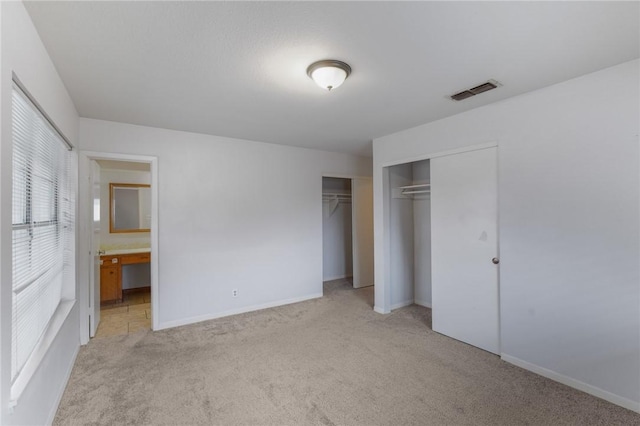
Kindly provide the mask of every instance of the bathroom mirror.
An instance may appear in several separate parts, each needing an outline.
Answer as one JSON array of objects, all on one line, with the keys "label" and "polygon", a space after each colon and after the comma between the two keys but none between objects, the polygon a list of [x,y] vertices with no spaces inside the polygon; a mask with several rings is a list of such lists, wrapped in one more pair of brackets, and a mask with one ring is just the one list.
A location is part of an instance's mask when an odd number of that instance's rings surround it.
[{"label": "bathroom mirror", "polygon": [[110,183],[110,233],[150,232],[151,216],[151,200],[150,185],[142,184]]}]

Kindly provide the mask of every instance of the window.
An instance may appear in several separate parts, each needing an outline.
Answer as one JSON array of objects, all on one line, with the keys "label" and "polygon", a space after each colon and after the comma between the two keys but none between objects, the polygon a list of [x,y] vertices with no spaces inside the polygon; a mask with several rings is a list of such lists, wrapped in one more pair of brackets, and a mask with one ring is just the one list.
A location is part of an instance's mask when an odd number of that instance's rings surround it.
[{"label": "window", "polygon": [[12,335],[11,377],[14,384],[41,341],[62,301],[74,297],[74,292],[64,283],[74,282],[74,242],[75,178],[71,152],[63,139],[20,88],[14,85],[12,95],[13,182],[12,203]]}]

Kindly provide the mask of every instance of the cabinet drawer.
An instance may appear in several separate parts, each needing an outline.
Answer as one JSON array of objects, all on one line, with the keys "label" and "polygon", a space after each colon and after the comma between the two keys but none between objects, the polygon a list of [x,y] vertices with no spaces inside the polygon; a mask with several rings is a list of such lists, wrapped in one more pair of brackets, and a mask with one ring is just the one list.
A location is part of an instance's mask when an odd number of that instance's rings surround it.
[{"label": "cabinet drawer", "polygon": [[120,255],[121,264],[125,265],[129,264],[148,263],[150,262],[150,253],[137,253],[133,254]]}]

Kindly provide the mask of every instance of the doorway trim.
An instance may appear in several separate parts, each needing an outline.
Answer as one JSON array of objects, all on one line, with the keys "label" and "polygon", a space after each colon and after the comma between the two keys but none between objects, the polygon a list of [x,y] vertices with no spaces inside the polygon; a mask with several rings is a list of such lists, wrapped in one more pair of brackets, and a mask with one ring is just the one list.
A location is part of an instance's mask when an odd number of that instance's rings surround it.
[{"label": "doorway trim", "polygon": [[[390,201],[391,189],[389,185],[389,167],[451,155],[490,148],[495,147],[499,149],[499,145],[497,139],[487,142],[441,151],[422,154],[402,159],[381,163],[374,172],[374,178],[381,178],[383,182],[378,182],[381,188],[382,204],[382,213],[379,220],[374,212],[374,253],[382,253],[382,260],[375,259],[374,265],[375,269],[374,275],[376,279],[376,290],[374,300],[374,311],[381,314],[391,313],[391,239],[389,222],[390,218]],[[497,230],[498,254],[500,250],[499,217],[499,208],[498,208],[497,223]],[[374,179],[374,210],[376,205],[376,183]],[[500,275],[498,271],[498,296],[500,301]],[[498,186],[498,207],[499,205],[500,190]],[[500,304],[498,315],[500,320]]]},{"label": "doorway trim", "polygon": [[397,165],[415,162],[445,156],[489,148],[498,147],[498,141],[488,141],[490,142],[481,143],[473,145],[461,147],[449,150],[441,151],[437,151],[433,153],[423,154],[399,160],[394,160],[386,163],[382,163],[380,167],[384,168]]},{"label": "doorway trim", "polygon": [[151,182],[151,260],[150,264],[151,280],[151,330],[159,329],[158,276],[159,269],[158,218],[158,158],[154,156],[135,155],[81,150],[78,152],[79,170],[78,183],[79,181],[77,205],[79,221],[78,244],[77,274],[78,278],[78,299],[80,303],[80,342],[83,346],[89,342],[89,311],[90,283],[88,266],[91,262],[90,243],[90,237],[89,229],[81,229],[88,226],[88,221],[90,214],[90,198],[87,193],[89,176],[79,174],[87,171],[85,165],[89,164],[89,160],[114,160],[131,162],[146,163],[150,164]]}]

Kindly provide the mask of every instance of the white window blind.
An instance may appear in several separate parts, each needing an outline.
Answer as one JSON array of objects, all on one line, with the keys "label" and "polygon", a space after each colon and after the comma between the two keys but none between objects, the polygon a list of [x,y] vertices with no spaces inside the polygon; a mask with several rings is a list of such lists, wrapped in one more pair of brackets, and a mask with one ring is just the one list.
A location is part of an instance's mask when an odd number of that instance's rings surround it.
[{"label": "white window blind", "polygon": [[70,152],[62,138],[21,90],[14,84],[12,96],[13,180],[12,221],[12,241],[13,278],[12,287],[12,380],[15,380],[44,333],[62,298],[64,281],[67,270],[72,263],[70,258],[73,246],[74,194],[70,177]]}]

